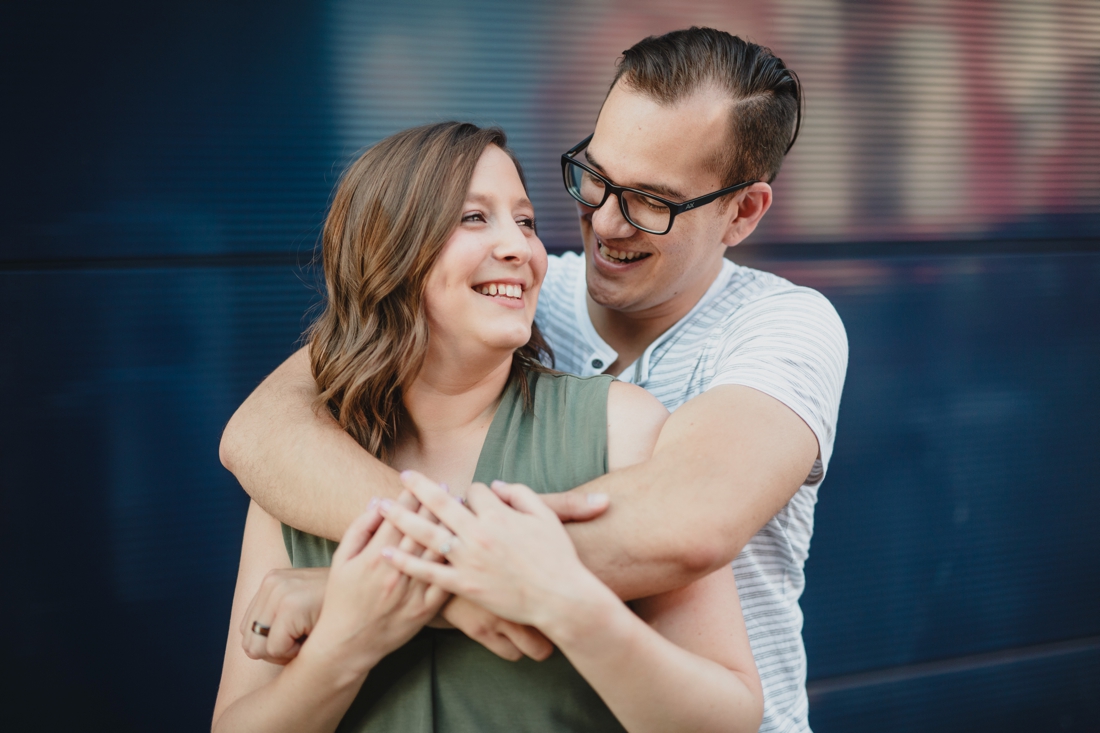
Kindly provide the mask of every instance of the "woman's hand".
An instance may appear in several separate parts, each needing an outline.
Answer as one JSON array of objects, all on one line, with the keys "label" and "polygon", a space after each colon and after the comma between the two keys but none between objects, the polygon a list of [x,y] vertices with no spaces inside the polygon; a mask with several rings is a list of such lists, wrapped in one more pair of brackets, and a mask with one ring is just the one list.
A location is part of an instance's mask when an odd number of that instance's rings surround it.
[{"label": "woman's hand", "polygon": [[[384,522],[377,506],[373,506],[349,527],[334,555],[320,615],[315,628],[302,649],[302,655],[320,653],[349,663],[349,671],[363,673],[371,668],[383,657],[409,640],[435,615],[450,596],[443,588],[420,581],[400,572],[382,558],[382,549],[403,543],[403,534],[389,522]],[[419,503],[406,491],[393,506],[400,506],[415,518]],[[419,559],[415,543],[404,542],[402,552]],[[421,521],[431,525],[431,520],[420,516]]]},{"label": "woman's hand", "polygon": [[491,490],[480,483],[470,487],[468,508],[457,503],[437,485],[414,471],[401,474],[406,487],[442,522],[435,525],[395,502],[382,502],[382,514],[407,536],[446,558],[450,565],[427,561],[393,546],[382,551],[399,570],[424,583],[429,583],[470,600],[496,614],[517,623],[532,625],[548,633],[557,622],[618,598],[582,565],[560,520],[532,490],[520,485],[495,482]]}]

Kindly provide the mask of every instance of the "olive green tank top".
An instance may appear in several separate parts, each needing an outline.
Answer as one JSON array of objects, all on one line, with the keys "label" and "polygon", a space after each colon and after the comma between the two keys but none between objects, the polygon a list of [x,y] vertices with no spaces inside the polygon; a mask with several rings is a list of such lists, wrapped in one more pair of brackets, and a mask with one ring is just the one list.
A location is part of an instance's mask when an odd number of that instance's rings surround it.
[{"label": "olive green tank top", "polygon": [[[503,660],[460,632],[425,628],[408,643],[385,658],[369,675],[337,731],[381,733],[544,733],[552,731],[604,732],[624,730],[598,695],[559,651],[541,663],[525,657],[516,663]],[[533,410],[525,411],[519,390],[513,385],[505,390],[486,437],[473,480],[487,484],[496,479],[528,485],[540,494],[565,491],[607,473],[607,396],[612,377],[600,376],[583,379],[568,375],[539,374],[528,377],[534,396]],[[283,526],[287,551],[295,567],[329,566],[336,543]]]}]

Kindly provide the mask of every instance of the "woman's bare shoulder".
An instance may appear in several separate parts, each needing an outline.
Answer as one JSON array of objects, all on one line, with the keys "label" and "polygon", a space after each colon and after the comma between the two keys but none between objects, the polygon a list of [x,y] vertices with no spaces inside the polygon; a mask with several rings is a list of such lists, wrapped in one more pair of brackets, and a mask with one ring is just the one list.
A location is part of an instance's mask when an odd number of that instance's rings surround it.
[{"label": "woman's bare shoulder", "polygon": [[645,461],[651,456],[662,426],[669,416],[668,410],[652,395],[642,388],[632,384],[616,381],[609,386],[608,401],[608,455],[609,469],[614,470]]}]

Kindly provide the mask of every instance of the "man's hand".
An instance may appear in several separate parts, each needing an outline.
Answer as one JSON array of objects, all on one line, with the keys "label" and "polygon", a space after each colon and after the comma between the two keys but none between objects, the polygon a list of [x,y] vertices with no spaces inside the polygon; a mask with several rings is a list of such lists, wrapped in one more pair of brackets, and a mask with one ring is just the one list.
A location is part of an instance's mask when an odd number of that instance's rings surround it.
[{"label": "man's hand", "polygon": [[516,661],[525,655],[539,662],[550,656],[554,648],[548,639],[534,628],[513,623],[500,618],[468,600],[460,597],[455,597],[443,608],[442,617],[454,627],[462,631],[470,638],[480,643],[498,656],[510,661]]},{"label": "man's hand", "polygon": [[[243,649],[249,658],[285,665],[297,655],[305,638],[313,629],[320,614],[330,568],[293,568],[272,570],[265,577],[242,620],[241,628]],[[253,622],[270,627],[266,637],[252,631]]]},{"label": "man's hand", "polygon": [[539,497],[551,510],[555,512],[562,523],[588,521],[600,516],[609,508],[609,498],[607,494],[599,493],[587,493],[573,490],[565,492],[548,494],[540,494]]}]

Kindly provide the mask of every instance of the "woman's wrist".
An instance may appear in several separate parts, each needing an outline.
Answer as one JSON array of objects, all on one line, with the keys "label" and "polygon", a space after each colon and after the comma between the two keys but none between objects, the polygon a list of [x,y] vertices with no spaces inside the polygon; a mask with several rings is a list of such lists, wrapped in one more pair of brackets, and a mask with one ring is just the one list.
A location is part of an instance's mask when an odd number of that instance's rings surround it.
[{"label": "woman's wrist", "polygon": [[621,613],[632,614],[623,602],[605,585],[586,570],[583,582],[570,586],[570,592],[558,595],[543,605],[543,620],[536,625],[557,647],[564,648],[586,643],[591,639],[603,636],[607,630],[622,620]]},{"label": "woman's wrist", "polygon": [[357,644],[349,639],[341,640],[329,635],[326,628],[319,623],[302,646],[297,659],[309,667],[315,669],[337,687],[348,685],[361,685],[368,674],[384,656],[371,649],[356,649]]}]

